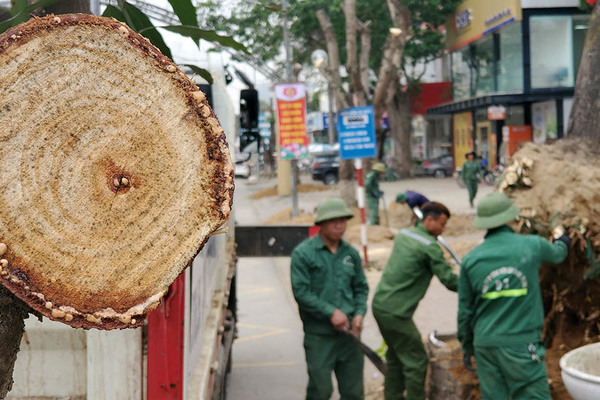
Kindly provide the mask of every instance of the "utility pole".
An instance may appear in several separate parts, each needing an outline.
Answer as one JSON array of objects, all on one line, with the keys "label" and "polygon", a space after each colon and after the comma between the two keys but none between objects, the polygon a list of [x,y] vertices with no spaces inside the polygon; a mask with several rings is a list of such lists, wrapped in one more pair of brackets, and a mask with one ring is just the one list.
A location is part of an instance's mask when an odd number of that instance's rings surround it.
[{"label": "utility pole", "polygon": [[[282,0],[283,30],[284,43],[286,58],[286,69],[288,82],[292,82],[294,80],[292,60],[292,54],[289,31],[288,24],[288,0]],[[291,178],[292,213],[292,217],[295,217],[299,215],[297,185],[297,161],[295,158],[290,160]],[[280,160],[278,165],[282,166],[288,161]]]}]

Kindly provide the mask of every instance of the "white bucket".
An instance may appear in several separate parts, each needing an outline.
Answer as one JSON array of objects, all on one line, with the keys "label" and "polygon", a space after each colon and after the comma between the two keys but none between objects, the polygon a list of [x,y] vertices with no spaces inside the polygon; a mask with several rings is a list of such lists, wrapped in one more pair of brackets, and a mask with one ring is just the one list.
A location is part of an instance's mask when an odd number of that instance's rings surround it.
[{"label": "white bucket", "polygon": [[561,373],[564,384],[568,392],[574,400],[598,400],[600,397],[600,343],[593,343],[575,349],[565,354],[560,360]]}]

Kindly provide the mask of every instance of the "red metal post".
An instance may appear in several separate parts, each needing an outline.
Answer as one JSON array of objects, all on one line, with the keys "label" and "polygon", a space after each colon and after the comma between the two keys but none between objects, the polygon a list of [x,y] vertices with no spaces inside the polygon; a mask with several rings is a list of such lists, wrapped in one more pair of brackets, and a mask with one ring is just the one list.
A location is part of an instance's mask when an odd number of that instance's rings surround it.
[{"label": "red metal post", "polygon": [[185,292],[185,273],[182,273],[171,285],[160,306],[148,315],[147,373],[147,400],[183,400],[184,336]]},{"label": "red metal post", "polygon": [[363,175],[362,160],[358,158],[355,161],[355,165],[357,180],[357,200],[359,209],[361,224],[361,241],[363,248],[364,265],[365,267],[368,263],[367,246],[368,248],[367,239],[366,217],[365,212],[365,197]]}]

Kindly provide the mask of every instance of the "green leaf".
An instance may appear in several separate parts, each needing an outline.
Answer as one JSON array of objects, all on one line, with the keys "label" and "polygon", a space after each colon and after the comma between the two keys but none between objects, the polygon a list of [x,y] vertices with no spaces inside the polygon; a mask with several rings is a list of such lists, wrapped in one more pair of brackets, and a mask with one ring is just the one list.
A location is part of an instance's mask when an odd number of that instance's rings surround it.
[{"label": "green leaf", "polygon": [[245,53],[250,54],[246,47],[229,36],[222,36],[211,30],[205,30],[192,26],[161,26],[160,28],[179,34],[183,36],[192,38],[197,43],[201,39],[211,42],[217,43]]},{"label": "green leaf", "polygon": [[197,18],[196,9],[193,4],[191,0],[169,0],[169,4],[170,3],[175,13],[178,17],[182,25],[185,25],[198,27],[198,22]]},{"label": "green leaf", "polygon": [[126,23],[126,21],[125,17],[121,11],[121,10],[116,7],[112,5],[107,5],[106,9],[105,10],[102,15],[104,17],[114,18],[115,19],[122,22]]},{"label": "green leaf", "polygon": [[28,5],[21,9],[14,17],[0,23],[0,33],[5,32],[9,27],[15,26],[28,20],[31,12],[38,8],[43,8],[55,3],[60,0],[41,0],[41,1]]},{"label": "green leaf", "polygon": [[28,4],[27,0],[14,0],[13,5],[11,9],[11,15],[14,17],[18,15],[25,10]]},{"label": "green leaf", "polygon": [[149,39],[151,43],[155,46],[166,56],[172,59],[171,51],[164,41],[162,37],[150,20],[143,12],[133,5],[125,1],[123,2],[124,8],[120,11],[122,11],[128,25],[135,31],[141,34],[143,31],[145,37]]},{"label": "green leaf", "polygon": [[184,65],[190,68],[191,68],[194,73],[200,76],[206,80],[209,84],[213,84],[213,79],[211,74],[206,70],[195,65],[190,64],[186,64]]}]

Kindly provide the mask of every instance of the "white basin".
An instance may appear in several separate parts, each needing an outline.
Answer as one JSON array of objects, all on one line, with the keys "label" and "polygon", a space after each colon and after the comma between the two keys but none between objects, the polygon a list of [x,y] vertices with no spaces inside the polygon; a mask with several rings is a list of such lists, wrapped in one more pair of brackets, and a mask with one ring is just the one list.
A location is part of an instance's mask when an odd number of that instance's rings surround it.
[{"label": "white basin", "polygon": [[600,399],[600,343],[593,343],[575,349],[565,354],[560,360],[561,373],[564,384],[568,392],[574,400],[596,400]]}]

